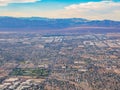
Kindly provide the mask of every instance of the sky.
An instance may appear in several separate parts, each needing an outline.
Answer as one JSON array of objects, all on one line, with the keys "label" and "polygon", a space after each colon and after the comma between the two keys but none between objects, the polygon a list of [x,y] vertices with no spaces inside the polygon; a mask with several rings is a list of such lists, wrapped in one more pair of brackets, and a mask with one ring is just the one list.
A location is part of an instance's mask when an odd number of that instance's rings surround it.
[{"label": "sky", "polygon": [[120,21],[120,0],[0,0],[0,16],[4,16],[21,17],[40,17],[57,18],[83,18],[93,20],[105,20],[103,19],[115,20]]}]

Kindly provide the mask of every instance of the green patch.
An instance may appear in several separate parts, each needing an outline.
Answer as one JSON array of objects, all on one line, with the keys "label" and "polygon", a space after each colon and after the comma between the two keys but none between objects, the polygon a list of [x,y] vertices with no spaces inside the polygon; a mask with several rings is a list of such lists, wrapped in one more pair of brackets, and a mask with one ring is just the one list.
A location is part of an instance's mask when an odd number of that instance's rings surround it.
[{"label": "green patch", "polygon": [[46,69],[34,68],[36,69],[27,69],[15,68],[17,69],[13,69],[13,70],[10,74],[10,75],[15,76],[37,76],[38,77],[43,76],[44,77],[49,75],[50,71]]}]

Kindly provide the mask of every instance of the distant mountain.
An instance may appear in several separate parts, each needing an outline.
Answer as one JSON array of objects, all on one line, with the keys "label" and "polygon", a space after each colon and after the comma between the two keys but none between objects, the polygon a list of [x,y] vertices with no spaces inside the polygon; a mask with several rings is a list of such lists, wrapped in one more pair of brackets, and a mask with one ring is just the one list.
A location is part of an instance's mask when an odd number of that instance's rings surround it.
[{"label": "distant mountain", "polygon": [[44,18],[36,17],[26,18],[22,18],[6,17],[0,17],[0,31],[3,30],[3,31],[5,30],[9,31],[10,30],[35,30],[33,31],[38,30],[64,30],[72,29],[74,30],[79,29],[83,28],[81,29],[88,28],[99,28],[97,27],[102,28],[119,28],[120,26],[120,21],[103,20],[99,21],[101,20],[89,20],[81,18],[75,18],[59,19],[54,19]]}]

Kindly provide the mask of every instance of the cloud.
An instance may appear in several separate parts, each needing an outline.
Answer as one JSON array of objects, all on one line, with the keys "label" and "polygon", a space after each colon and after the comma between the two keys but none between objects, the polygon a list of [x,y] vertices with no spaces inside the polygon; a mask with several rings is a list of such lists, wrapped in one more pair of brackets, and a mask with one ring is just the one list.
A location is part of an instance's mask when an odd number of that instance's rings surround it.
[{"label": "cloud", "polygon": [[60,16],[65,17],[78,17],[92,19],[109,19],[116,20],[120,20],[120,2],[114,2],[110,0],[106,0],[108,1],[95,2],[91,2],[85,3],[75,4],[65,7],[64,10],[60,11],[62,12],[58,12],[59,14],[58,16],[62,15]]},{"label": "cloud", "polygon": [[[104,0],[100,2],[90,2],[77,4],[73,4],[65,7],[62,9],[51,10],[51,9],[46,11],[34,8],[27,10],[10,11],[9,9],[3,12],[3,8],[1,11],[0,9],[0,12],[2,12],[0,15],[3,16],[9,15],[10,16],[21,17],[21,16],[25,17],[38,16],[42,17],[59,18],[74,18],[72,17],[79,18],[84,18],[94,20],[98,19],[97,20],[109,19],[112,20],[119,20],[120,22],[120,2],[115,2],[111,0]],[[35,2],[39,0],[0,0],[0,5],[1,4],[5,4],[5,5],[9,3],[22,3]],[[1,3],[1,1],[2,1],[4,2]],[[48,7],[50,7],[49,5]]]},{"label": "cloud", "polygon": [[0,6],[6,6],[10,3],[30,3],[38,1],[42,1],[40,0],[0,0]]}]

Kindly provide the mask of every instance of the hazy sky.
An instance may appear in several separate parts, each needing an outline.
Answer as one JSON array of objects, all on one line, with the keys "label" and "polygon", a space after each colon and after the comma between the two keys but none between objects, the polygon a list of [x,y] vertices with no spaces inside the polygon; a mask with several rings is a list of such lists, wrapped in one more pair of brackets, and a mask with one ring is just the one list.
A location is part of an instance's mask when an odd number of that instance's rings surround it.
[{"label": "hazy sky", "polygon": [[69,18],[73,17],[78,18],[78,17],[82,18],[91,19],[107,19],[116,20],[120,20],[120,0],[0,0],[0,16],[7,16],[24,17],[30,17],[34,16],[41,17],[60,18]]}]

